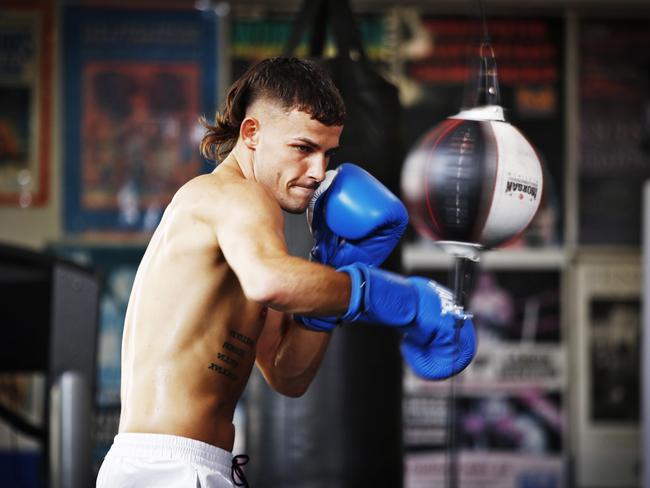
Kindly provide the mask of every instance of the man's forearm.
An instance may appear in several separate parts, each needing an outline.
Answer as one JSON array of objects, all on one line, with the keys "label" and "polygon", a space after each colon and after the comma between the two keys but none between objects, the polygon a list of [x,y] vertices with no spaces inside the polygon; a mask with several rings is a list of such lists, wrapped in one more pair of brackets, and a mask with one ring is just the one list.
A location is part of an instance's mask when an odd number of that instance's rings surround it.
[{"label": "man's forearm", "polygon": [[330,333],[309,330],[292,320],[290,316],[285,314],[283,328],[284,333],[276,351],[274,365],[276,380],[282,382],[284,386],[301,394],[305,391],[313,379],[319,367],[331,337]]}]

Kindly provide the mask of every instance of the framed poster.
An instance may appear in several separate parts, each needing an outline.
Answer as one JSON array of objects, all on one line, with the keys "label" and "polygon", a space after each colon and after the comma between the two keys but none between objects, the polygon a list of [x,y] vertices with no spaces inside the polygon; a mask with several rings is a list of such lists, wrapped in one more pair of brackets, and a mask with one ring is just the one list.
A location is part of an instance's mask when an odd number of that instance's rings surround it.
[{"label": "framed poster", "polygon": [[31,2],[6,2],[0,13],[0,204],[16,205],[24,208],[46,204],[48,198],[50,161],[52,65],[53,2]]},{"label": "framed poster", "polygon": [[[450,418],[455,418],[453,425],[457,456],[457,478],[460,486],[502,487],[507,486],[564,487],[567,477],[565,440],[567,411],[565,393],[567,381],[566,354],[561,326],[560,301],[560,270],[505,270],[481,269],[467,306],[473,313],[478,342],[477,355],[467,369],[454,380],[455,402],[450,399],[451,381],[432,382],[419,379],[405,366],[403,419],[405,454],[405,488],[443,486],[449,474]],[[416,270],[412,274],[426,275],[439,282],[445,283],[447,273]]]},{"label": "framed poster", "polygon": [[579,23],[579,70],[578,81],[580,142],[579,147],[578,240],[581,245],[607,245],[640,246],[642,184],[650,177],[650,57],[650,33],[647,20],[585,20]]},{"label": "framed poster", "polygon": [[[477,274],[467,307],[473,314],[473,320],[479,344],[475,358],[459,378],[457,386],[460,391],[479,393],[525,389],[530,387],[548,390],[561,391],[566,387],[567,375],[565,356],[565,343],[561,326],[560,294],[561,278],[559,270],[505,270],[481,269]],[[405,389],[412,392],[446,390],[446,383],[419,381],[407,369],[405,377]],[[448,276],[443,272],[415,269],[408,272],[412,275],[427,276],[444,285]]]},{"label": "framed poster", "polygon": [[595,255],[584,257],[577,263],[574,281],[575,333],[576,369],[575,410],[572,420],[576,442],[576,483],[582,486],[613,487],[638,486],[640,481],[641,454],[640,449],[640,414],[641,274],[640,260],[633,256],[612,257]]},{"label": "framed poster", "polygon": [[203,132],[198,117],[214,113],[216,108],[217,80],[218,23],[216,15],[195,10],[155,10],[67,7],[64,12],[65,96],[64,204],[66,229],[73,232],[94,230],[151,231],[158,223],[163,210],[177,189],[188,180],[213,168],[201,158],[198,147]]},{"label": "framed poster", "polygon": [[[458,399],[456,415],[458,430],[457,480],[460,487],[495,488],[514,487],[557,488],[566,486],[563,453],[563,432],[561,395],[536,389],[530,389],[525,391],[477,396],[464,396]],[[449,453],[445,445],[426,449],[409,450],[405,453],[404,488],[424,488],[448,486],[449,474]]]}]

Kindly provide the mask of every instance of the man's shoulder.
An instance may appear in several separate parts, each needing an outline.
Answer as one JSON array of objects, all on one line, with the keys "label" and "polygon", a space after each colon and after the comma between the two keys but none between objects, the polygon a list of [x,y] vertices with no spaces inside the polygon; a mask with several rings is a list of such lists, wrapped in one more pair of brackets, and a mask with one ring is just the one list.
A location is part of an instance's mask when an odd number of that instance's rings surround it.
[{"label": "man's shoulder", "polygon": [[218,199],[223,193],[224,189],[228,187],[229,183],[223,180],[221,176],[214,173],[210,173],[197,176],[188,181],[178,189],[174,197],[177,203],[196,203],[200,200],[211,200]]},{"label": "man's shoulder", "polygon": [[195,196],[202,193],[210,193],[215,191],[220,185],[220,178],[213,173],[209,173],[196,176],[185,183],[177,190],[175,198],[186,199],[191,199]]},{"label": "man's shoulder", "polygon": [[200,175],[190,180],[179,189],[174,197],[176,205],[185,208],[210,210],[211,214],[214,210],[232,212],[242,206],[252,208],[260,206],[267,207],[273,207],[271,197],[262,185],[230,173],[216,171],[211,173]]},{"label": "man's shoulder", "polygon": [[178,190],[177,195],[182,198],[188,198],[192,199],[198,196],[217,197],[227,194],[253,192],[263,192],[263,188],[258,183],[244,178],[228,171],[213,171],[215,172],[200,175],[195,177],[187,182]]}]

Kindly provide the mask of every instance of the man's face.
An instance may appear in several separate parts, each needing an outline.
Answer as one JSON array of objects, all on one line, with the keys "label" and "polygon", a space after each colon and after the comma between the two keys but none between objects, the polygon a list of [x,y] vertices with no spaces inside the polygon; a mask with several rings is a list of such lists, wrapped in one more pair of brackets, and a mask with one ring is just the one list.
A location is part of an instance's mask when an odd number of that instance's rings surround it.
[{"label": "man's face", "polygon": [[323,179],[332,153],[338,146],[343,126],[327,126],[311,118],[310,114],[296,110],[286,111],[274,104],[264,102],[264,107],[258,111],[259,132],[254,152],[254,166],[255,179],[271,191],[283,209],[292,213],[301,213],[305,211],[315,190]]}]

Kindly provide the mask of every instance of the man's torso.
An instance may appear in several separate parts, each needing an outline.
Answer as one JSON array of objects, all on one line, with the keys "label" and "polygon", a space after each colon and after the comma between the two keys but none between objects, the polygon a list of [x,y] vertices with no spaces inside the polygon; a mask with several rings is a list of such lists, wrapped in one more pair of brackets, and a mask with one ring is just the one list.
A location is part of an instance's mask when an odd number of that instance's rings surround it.
[{"label": "man's torso", "polygon": [[264,324],[267,309],[245,298],[237,278],[221,253],[214,230],[200,215],[207,210],[194,200],[193,186],[201,184],[201,179],[218,178],[217,173],[197,178],[181,189],[167,209],[159,226],[153,236],[138,270],[126,315],[122,354],[122,412],[119,432],[142,432],[172,434],[200,440],[230,451],[234,440],[232,418],[235,406],[246,384],[255,360],[255,345]]}]

